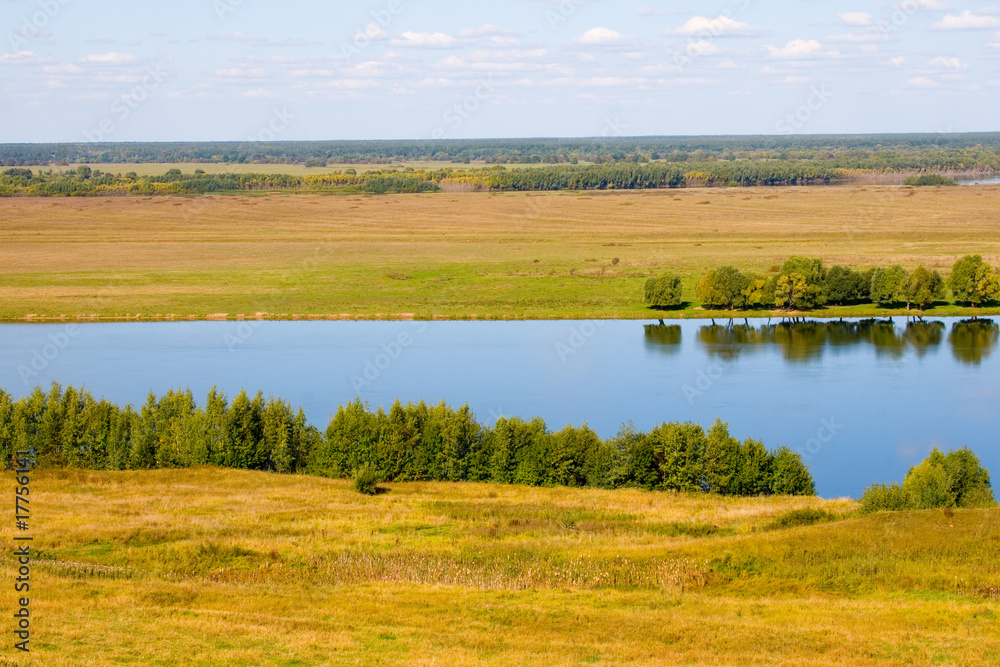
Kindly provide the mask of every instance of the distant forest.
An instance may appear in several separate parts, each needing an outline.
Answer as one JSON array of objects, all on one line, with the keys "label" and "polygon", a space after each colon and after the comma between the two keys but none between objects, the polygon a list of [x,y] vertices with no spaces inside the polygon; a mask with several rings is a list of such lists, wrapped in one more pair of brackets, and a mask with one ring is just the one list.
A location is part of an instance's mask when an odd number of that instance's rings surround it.
[{"label": "distant forest", "polygon": [[[448,191],[487,191],[628,190],[708,186],[787,186],[847,183],[886,174],[921,174],[913,183],[951,182],[936,172],[982,175],[1000,172],[1000,133],[952,135],[862,135],[854,136],[647,138],[375,142],[305,142],[74,144],[0,144],[0,196],[80,196],[167,195],[265,191],[385,194]],[[315,174],[293,175],[262,167],[259,173],[205,173],[198,164],[300,165],[318,168]],[[122,164],[191,164],[191,171],[173,168],[158,176],[140,175],[122,168]],[[377,165],[374,169],[354,170],[353,165]],[[118,165],[114,172],[100,169],[103,164]],[[336,164],[338,172],[319,171]]]},{"label": "distant forest", "polygon": [[704,137],[626,137],[571,139],[509,139],[410,141],[220,142],[132,143],[0,144],[0,165],[7,167],[42,166],[67,166],[71,164],[145,163],[302,164],[319,167],[328,164],[385,164],[419,161],[501,164],[549,164],[646,162],[691,163],[746,160],[814,161],[830,168],[887,171],[966,170],[1000,171],[1000,133],[961,134],[819,135]]}]

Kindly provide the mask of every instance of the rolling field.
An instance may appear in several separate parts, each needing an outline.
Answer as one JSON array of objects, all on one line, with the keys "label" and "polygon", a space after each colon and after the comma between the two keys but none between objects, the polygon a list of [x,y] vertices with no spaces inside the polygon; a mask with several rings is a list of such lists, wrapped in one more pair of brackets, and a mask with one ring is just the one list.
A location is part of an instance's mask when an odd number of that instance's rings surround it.
[{"label": "rolling field", "polygon": [[[684,275],[687,308],[665,316],[706,316],[694,303],[694,285],[705,271],[725,263],[766,274],[793,253],[822,257],[828,265],[923,264],[947,273],[956,258],[978,252],[990,263],[1000,263],[1000,186],[940,188],[850,187],[692,189],[619,193],[442,194],[385,196],[284,195],[134,198],[0,198],[0,319],[96,318],[315,317],[368,318],[658,318],[641,304],[643,280],[668,269]],[[893,314],[870,306],[816,311],[817,316]],[[941,305],[933,315],[961,315],[962,309]]]},{"label": "rolling field", "polygon": [[[38,470],[32,475],[32,653],[25,657],[6,646],[0,660],[12,665],[213,664],[240,665],[573,665],[577,664],[860,665],[996,664],[1000,657],[999,510],[934,511],[857,516],[854,501],[807,498],[735,499],[629,490],[607,491],[427,483],[389,484],[378,497],[358,496],[347,482],[202,468],[190,470],[120,473]],[[783,528],[779,519],[803,507],[826,510],[833,521]],[[16,561],[7,553],[0,575],[13,582]],[[13,478],[5,474],[0,489],[13,496]],[[12,586],[6,586],[5,609],[15,608]]]}]

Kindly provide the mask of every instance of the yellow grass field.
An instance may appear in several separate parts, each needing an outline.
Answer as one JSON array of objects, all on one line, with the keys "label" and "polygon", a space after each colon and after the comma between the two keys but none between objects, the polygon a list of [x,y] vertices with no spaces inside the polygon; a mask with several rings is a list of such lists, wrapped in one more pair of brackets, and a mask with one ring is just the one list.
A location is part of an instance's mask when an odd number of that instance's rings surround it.
[{"label": "yellow grass field", "polygon": [[[85,665],[581,665],[995,665],[1000,659],[1000,510],[933,511],[857,516],[854,501],[800,498],[736,499],[630,490],[606,491],[431,483],[388,484],[378,497],[360,496],[347,482],[203,468],[191,470],[118,473],[37,470],[32,475],[31,655],[15,652],[10,632],[0,655],[0,664],[49,667]],[[779,529],[771,524],[793,509],[826,509],[836,521]],[[8,552],[2,559],[3,609],[14,609],[15,558]],[[13,496],[14,479],[8,472],[0,487],[5,497]],[[9,546],[13,522],[3,532]]]},{"label": "yellow grass field", "polygon": [[[682,274],[689,307],[672,316],[705,316],[694,304],[694,285],[704,272],[725,262],[766,274],[793,253],[821,257],[830,265],[922,264],[947,272],[957,258],[979,252],[989,263],[1000,263],[1000,186],[938,188],[862,187],[741,188],[627,192],[341,196],[284,195],[136,198],[0,198],[0,319],[93,318],[317,317],[372,318],[652,318],[641,302],[643,280],[668,269]],[[822,317],[876,313],[870,308],[827,309]],[[934,315],[960,314],[958,308],[941,306]]]}]

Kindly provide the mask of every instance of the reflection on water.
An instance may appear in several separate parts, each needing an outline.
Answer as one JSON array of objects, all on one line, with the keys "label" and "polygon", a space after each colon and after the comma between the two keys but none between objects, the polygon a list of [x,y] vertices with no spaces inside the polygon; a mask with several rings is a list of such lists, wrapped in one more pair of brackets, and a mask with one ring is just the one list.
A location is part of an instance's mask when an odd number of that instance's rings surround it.
[{"label": "reflection on water", "polygon": [[681,351],[682,335],[682,327],[679,325],[667,325],[662,323],[657,325],[645,325],[645,338],[647,350],[649,349],[667,354],[675,354]]},{"label": "reflection on water", "polygon": [[[756,327],[748,324],[710,325],[701,327],[698,333],[698,341],[711,356],[729,360],[768,347],[778,348],[786,361],[803,362],[818,360],[828,348],[865,344],[872,345],[877,355],[899,360],[909,349],[921,357],[942,344],[946,327],[941,321],[909,321],[903,329],[891,320],[868,319],[859,321],[788,321]],[[997,343],[999,327],[993,320],[977,320],[956,321],[948,339],[956,359],[964,363],[977,365],[990,355]],[[647,343],[651,334],[647,326]]]},{"label": "reflection on water", "polygon": [[955,324],[949,337],[954,357],[963,363],[978,365],[989,356],[996,345],[1000,336],[1000,327],[991,320],[966,320]]}]

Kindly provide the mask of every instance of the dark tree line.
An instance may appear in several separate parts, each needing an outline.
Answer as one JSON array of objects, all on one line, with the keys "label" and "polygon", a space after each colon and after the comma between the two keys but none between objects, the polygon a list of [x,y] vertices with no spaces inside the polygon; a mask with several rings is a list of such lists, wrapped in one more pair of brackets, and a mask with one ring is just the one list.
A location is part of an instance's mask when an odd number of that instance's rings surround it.
[{"label": "dark tree line", "polygon": [[120,163],[147,163],[312,164],[383,164],[402,161],[483,161],[494,164],[562,164],[575,162],[614,163],[662,160],[673,163],[695,163],[711,161],[812,161],[837,168],[883,171],[961,170],[965,169],[1000,170],[1000,133],[971,133],[963,134],[821,135],[720,137],[607,137],[575,139],[519,139],[408,141],[223,142],[8,144],[0,144],[0,165],[12,167],[41,165],[56,166],[82,162],[95,164]]},{"label": "dark tree line", "polygon": [[308,424],[304,415],[279,399],[241,393],[230,402],[213,388],[203,407],[196,406],[190,391],[151,395],[140,409],[96,399],[87,392],[54,384],[48,393],[38,388],[17,402],[0,389],[0,451],[9,465],[15,453],[29,451],[40,466],[116,470],[133,470],[210,465],[285,473],[301,473],[346,478],[365,468],[383,481],[465,481],[544,486],[639,487],[654,490],[700,491],[731,495],[815,495],[814,481],[798,454],[784,447],[770,452],[757,440],[741,442],[730,436],[726,425],[718,420],[707,433],[698,424],[661,424],[647,434],[625,425],[616,437],[605,441],[586,425],[551,432],[541,419],[500,418],[491,428],[478,423],[467,405],[456,410],[443,403],[435,406],[396,403],[388,410],[372,411],[359,400],[340,407],[323,434]]}]

